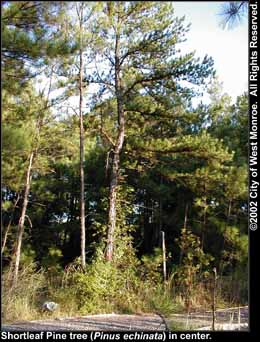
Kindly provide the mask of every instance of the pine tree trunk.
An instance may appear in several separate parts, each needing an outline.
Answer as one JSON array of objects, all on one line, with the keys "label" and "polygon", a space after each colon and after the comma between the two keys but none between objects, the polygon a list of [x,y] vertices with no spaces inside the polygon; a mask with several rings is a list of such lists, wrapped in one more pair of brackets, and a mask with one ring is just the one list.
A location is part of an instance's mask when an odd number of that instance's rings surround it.
[{"label": "pine tree trunk", "polygon": [[8,225],[4,234],[2,245],[2,249],[1,250],[2,254],[3,254],[6,244],[9,231],[10,230],[14,215],[16,207],[17,207],[17,204],[20,198],[19,192],[18,194],[14,205],[14,207],[11,218],[10,219]]},{"label": "pine tree trunk", "polygon": [[123,146],[125,133],[125,119],[124,115],[122,93],[120,77],[119,47],[119,36],[117,33],[116,37],[115,52],[115,85],[117,105],[118,123],[118,134],[116,142],[113,153],[112,165],[112,169],[110,181],[109,204],[108,226],[107,239],[107,243],[105,256],[107,261],[111,261],[113,257],[114,243],[114,239],[116,224],[116,203],[118,182],[120,167],[120,154]]},{"label": "pine tree trunk", "polygon": [[81,8],[80,15],[80,54],[79,59],[80,57],[79,76],[79,105],[80,127],[80,215],[81,237],[81,265],[84,270],[86,265],[85,236],[85,198],[84,194],[85,190],[84,179],[84,138],[83,115],[82,109],[83,101],[83,57],[82,42],[83,8]]},{"label": "pine tree trunk", "polygon": [[111,261],[113,256],[114,242],[114,236],[116,225],[116,199],[118,182],[119,162],[120,158],[118,153],[113,155],[113,162],[111,176],[110,182],[109,203],[108,229],[107,237],[106,258],[107,261]]},{"label": "pine tree trunk", "polygon": [[[109,202],[108,230],[107,236],[106,259],[107,261],[111,261],[113,257],[114,242],[114,238],[116,225],[116,208],[117,194],[118,182],[120,167],[120,152],[121,152],[124,140],[124,130],[125,132],[124,118],[121,122],[120,130],[118,136],[113,157],[112,165],[112,169],[110,181]],[[124,116],[123,110],[120,115]]]},{"label": "pine tree trunk", "polygon": [[[159,200],[159,223],[156,230],[155,243],[159,245],[160,245],[160,241],[161,235],[160,237],[162,230],[162,206],[163,202],[161,194],[160,193]],[[162,185],[162,176],[160,176],[160,188]]]},{"label": "pine tree trunk", "polygon": [[205,205],[203,211],[203,218],[202,231],[201,246],[202,250],[204,250],[205,238],[206,231],[207,219],[207,197],[205,200]]},{"label": "pine tree trunk", "polygon": [[17,281],[19,268],[21,252],[22,241],[24,229],[24,225],[26,213],[28,202],[28,198],[30,189],[31,181],[31,172],[34,155],[33,151],[30,155],[28,169],[27,167],[26,182],[24,196],[21,215],[19,220],[18,231],[16,246],[15,253],[14,275],[14,282],[16,282]]}]

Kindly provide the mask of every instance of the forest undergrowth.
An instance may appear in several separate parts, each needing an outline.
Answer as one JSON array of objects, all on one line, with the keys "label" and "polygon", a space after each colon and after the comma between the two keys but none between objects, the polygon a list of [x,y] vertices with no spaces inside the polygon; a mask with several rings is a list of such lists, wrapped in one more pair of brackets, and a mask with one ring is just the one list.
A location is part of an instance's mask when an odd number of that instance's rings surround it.
[{"label": "forest undergrowth", "polygon": [[[212,302],[212,277],[208,276],[200,278],[196,273],[191,280],[189,271],[186,275],[175,268],[170,274],[166,282],[163,281],[162,272],[162,263],[161,250],[157,248],[152,256],[145,256],[139,261],[132,252],[120,255],[111,263],[105,262],[103,252],[99,248],[96,256],[83,272],[78,258],[63,270],[47,269],[39,269],[37,263],[31,261],[20,270],[19,281],[13,284],[10,271],[6,270],[3,274],[2,281],[3,298],[2,307],[2,316],[3,322],[69,317],[80,315],[111,314],[141,314],[150,313],[158,314],[168,317],[172,314],[199,311],[211,310]],[[223,279],[217,288],[217,304],[218,308],[230,307],[238,304],[237,298],[241,298],[240,294],[236,294],[234,284],[237,280]],[[47,300],[56,302],[59,307],[53,312],[42,311],[42,304]],[[245,282],[243,290],[246,296],[247,291]]]}]

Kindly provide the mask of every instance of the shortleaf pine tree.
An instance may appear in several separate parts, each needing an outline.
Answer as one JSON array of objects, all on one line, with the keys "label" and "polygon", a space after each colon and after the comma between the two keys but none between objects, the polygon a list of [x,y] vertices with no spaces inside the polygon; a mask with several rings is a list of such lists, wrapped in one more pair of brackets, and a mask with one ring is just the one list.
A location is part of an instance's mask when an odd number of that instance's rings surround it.
[{"label": "shortleaf pine tree", "polygon": [[146,93],[148,86],[159,87],[164,84],[168,87],[175,87],[182,82],[200,84],[212,71],[212,59],[205,57],[202,63],[195,59],[193,53],[181,57],[176,45],[183,40],[187,28],[183,24],[183,18],[179,19],[174,16],[174,10],[171,3],[163,2],[127,2],[119,1],[117,2],[104,2],[98,20],[99,33],[100,37],[96,46],[98,66],[102,64],[102,68],[97,69],[90,81],[100,84],[104,92],[109,92],[116,99],[116,109],[112,114],[115,120],[116,134],[115,140],[107,134],[108,140],[111,145],[111,155],[112,159],[110,177],[109,208],[108,218],[107,241],[105,256],[108,261],[113,260],[114,238],[116,226],[116,205],[120,171],[120,161],[126,134],[127,110],[126,105],[133,95]]}]

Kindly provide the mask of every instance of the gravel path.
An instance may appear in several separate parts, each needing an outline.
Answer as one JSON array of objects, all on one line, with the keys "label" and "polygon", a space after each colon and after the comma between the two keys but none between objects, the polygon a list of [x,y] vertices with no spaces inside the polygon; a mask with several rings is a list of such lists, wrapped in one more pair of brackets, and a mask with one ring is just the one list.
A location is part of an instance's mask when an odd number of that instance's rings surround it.
[{"label": "gravel path", "polygon": [[[102,315],[94,315],[66,318],[29,321],[21,321],[10,324],[2,325],[2,331],[132,331],[163,331],[167,329],[165,321],[161,316],[155,314],[145,315],[130,315],[108,314]],[[223,330],[238,330],[238,325],[240,330],[248,330],[248,307],[241,307],[240,310],[240,325],[239,325],[238,312],[238,308],[233,308],[221,310],[217,310],[216,317],[216,323],[219,327],[216,329]],[[170,328],[171,323],[180,323],[188,330],[204,329],[209,330],[212,320],[212,314],[209,310],[204,312],[193,312],[187,318],[187,314],[175,314],[167,318],[167,324]]]},{"label": "gravel path", "polygon": [[36,321],[22,321],[2,326],[2,331],[90,331],[88,330],[97,331],[127,331],[131,330],[136,331],[147,331],[166,330],[166,326],[162,318],[158,315],[127,315],[110,314],[106,315],[94,315],[60,319],[55,319]]}]

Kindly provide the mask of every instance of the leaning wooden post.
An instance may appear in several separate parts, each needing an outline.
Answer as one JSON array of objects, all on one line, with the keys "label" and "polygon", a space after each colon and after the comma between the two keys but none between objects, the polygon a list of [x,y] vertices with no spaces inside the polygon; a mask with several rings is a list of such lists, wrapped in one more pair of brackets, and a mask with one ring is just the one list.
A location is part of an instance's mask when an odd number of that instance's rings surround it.
[{"label": "leaning wooden post", "polygon": [[166,286],[166,254],[165,239],[165,232],[163,231],[161,231],[162,237],[162,245],[163,261],[163,273],[164,283]]},{"label": "leaning wooden post", "polygon": [[212,329],[214,332],[215,328],[216,314],[216,295],[217,279],[217,271],[215,267],[213,269],[214,276],[213,281],[212,299]]},{"label": "leaning wooden post", "polygon": [[241,316],[240,305],[239,303],[238,312],[238,330],[242,330],[240,329],[241,323]]}]

